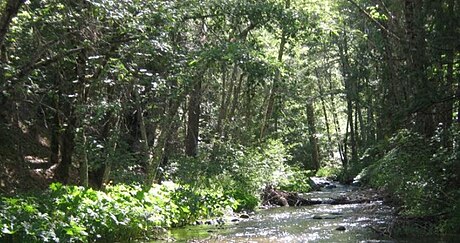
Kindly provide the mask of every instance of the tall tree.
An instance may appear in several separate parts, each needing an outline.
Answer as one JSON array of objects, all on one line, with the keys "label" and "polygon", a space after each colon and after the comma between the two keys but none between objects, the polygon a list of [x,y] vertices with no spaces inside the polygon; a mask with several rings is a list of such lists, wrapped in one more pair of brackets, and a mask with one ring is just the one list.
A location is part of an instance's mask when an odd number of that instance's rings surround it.
[{"label": "tall tree", "polygon": [[[3,46],[3,42],[10,26],[13,18],[16,16],[24,2],[23,0],[7,0],[7,1],[1,4],[0,7],[1,12],[0,21],[0,46]],[[2,52],[4,51],[2,48]]]}]

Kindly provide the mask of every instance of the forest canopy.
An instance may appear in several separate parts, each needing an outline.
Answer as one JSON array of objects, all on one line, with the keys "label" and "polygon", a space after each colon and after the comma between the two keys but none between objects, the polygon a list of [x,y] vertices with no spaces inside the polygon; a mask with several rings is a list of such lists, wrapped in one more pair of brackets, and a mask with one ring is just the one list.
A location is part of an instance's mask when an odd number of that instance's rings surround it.
[{"label": "forest canopy", "polygon": [[[460,6],[457,0],[228,0],[123,1],[119,0],[2,0],[0,6],[0,194],[7,197],[32,191],[47,191],[52,182],[54,194],[79,193],[89,198],[106,197],[99,193],[134,191],[164,190],[181,205],[178,195],[188,195],[192,198],[206,195],[234,209],[253,208],[260,202],[259,193],[267,184],[295,191],[309,190],[308,177],[315,175],[333,176],[347,184],[359,177],[362,184],[383,189],[392,194],[396,203],[404,208],[402,214],[433,219],[439,232],[454,232],[459,230],[460,170]],[[211,213],[206,211],[189,216],[186,208],[178,219],[169,219],[167,225],[179,225]],[[172,180],[176,186],[159,185]],[[157,191],[146,198],[164,195]]]}]

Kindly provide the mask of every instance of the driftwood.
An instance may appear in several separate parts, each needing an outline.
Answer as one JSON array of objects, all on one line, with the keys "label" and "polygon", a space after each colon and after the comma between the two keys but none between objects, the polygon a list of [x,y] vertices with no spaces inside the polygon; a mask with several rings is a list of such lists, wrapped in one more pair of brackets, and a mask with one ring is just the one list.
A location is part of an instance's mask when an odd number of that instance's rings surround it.
[{"label": "driftwood", "polygon": [[322,200],[312,200],[303,198],[294,192],[289,192],[275,189],[275,187],[271,185],[267,185],[264,190],[262,196],[262,205],[271,206],[275,205],[282,206],[305,206],[319,204],[329,204],[333,205],[346,204],[354,204],[369,203],[373,201],[383,200],[383,197],[374,191],[370,190],[357,193],[351,193],[346,196],[344,195],[334,198]]},{"label": "driftwood", "polygon": [[263,192],[262,198],[263,200],[262,204],[264,205],[293,206],[304,206],[317,204],[321,204],[322,202],[321,201],[313,200],[306,199],[301,197],[296,193],[292,192],[288,192],[280,190],[276,190],[272,185],[267,185]]}]

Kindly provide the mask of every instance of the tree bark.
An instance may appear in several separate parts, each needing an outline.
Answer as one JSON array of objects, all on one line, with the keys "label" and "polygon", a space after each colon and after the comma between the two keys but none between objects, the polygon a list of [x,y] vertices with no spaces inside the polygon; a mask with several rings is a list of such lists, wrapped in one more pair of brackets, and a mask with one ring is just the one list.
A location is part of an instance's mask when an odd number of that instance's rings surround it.
[{"label": "tree bark", "polygon": [[185,142],[185,154],[190,157],[196,157],[198,153],[198,148],[199,126],[199,122],[201,110],[200,110],[202,91],[201,92],[202,76],[198,75],[194,78],[193,83],[192,90],[189,97],[188,108],[187,115],[188,113],[187,128]]},{"label": "tree bark", "polygon": [[4,10],[0,18],[0,46],[2,46],[6,35],[9,29],[12,20],[17,14],[18,13],[21,6],[24,2],[23,0],[8,0],[6,3]]},{"label": "tree bark", "polygon": [[[357,154],[356,139],[355,128],[353,118],[353,102],[355,101],[356,93],[356,89],[348,59],[348,40],[346,30],[344,30],[343,35],[343,39],[341,43],[338,43],[339,48],[339,52],[344,80],[346,93],[347,109],[347,127],[344,145],[346,152],[347,150],[347,146],[348,134],[350,138],[351,158],[348,160],[347,152],[344,153],[344,157],[347,163],[356,159],[357,159]],[[349,127],[350,132],[347,131]]]},{"label": "tree bark", "polygon": [[331,159],[333,158],[332,143],[332,139],[330,129],[330,125],[329,118],[327,112],[326,106],[326,102],[324,98],[324,93],[321,82],[320,81],[320,75],[318,70],[315,70],[316,75],[317,79],[317,86],[319,91],[319,95],[324,118],[325,120],[326,132],[328,141],[327,150]]},{"label": "tree bark", "polygon": [[160,124],[160,133],[153,148],[151,148],[151,156],[149,159],[147,166],[147,174],[144,183],[144,189],[149,190],[157,178],[158,169],[165,156],[168,139],[174,131],[173,130],[175,127],[174,120],[177,114],[178,109],[181,103],[182,98],[183,97],[179,96],[172,100],[169,106],[164,118]]},{"label": "tree bark", "polygon": [[236,111],[240,100],[239,100],[241,89],[243,82],[244,76],[246,76],[242,73],[239,77],[238,83],[234,90],[233,94],[232,103],[229,114],[229,119],[231,120],[235,117],[235,113]]},{"label": "tree bark", "polygon": [[[340,138],[342,133],[339,121],[337,114],[336,103],[334,97],[334,95],[330,95],[331,109],[333,122],[335,130],[335,134],[337,139],[337,145],[338,151],[343,167],[345,167],[347,163],[346,158],[344,155],[344,147],[341,138]],[[333,90],[333,86],[331,74],[328,70],[327,72],[327,78],[329,82],[329,90]]]},{"label": "tree bark", "polygon": [[[59,162],[60,143],[61,131],[60,133],[61,127],[60,116],[59,97],[61,94],[57,93],[59,94],[54,94],[53,100],[54,104],[54,112],[53,117],[51,122],[50,133],[50,151],[49,164],[52,165],[58,164]],[[58,84],[55,85],[58,86]]]},{"label": "tree bark", "polygon": [[[75,143],[75,131],[76,127],[75,106],[72,98],[68,97],[67,99],[60,99],[60,105],[63,117],[62,122],[63,122],[61,128],[62,128],[60,149],[61,159],[60,163],[57,167],[55,175],[57,180],[65,184],[69,183],[70,175],[70,169],[72,165],[72,159],[74,151]],[[75,89],[74,85],[63,78],[63,74],[59,70],[60,92],[61,96],[65,96],[68,94],[75,94]]]},{"label": "tree bark", "polygon": [[414,114],[415,112],[415,129],[421,134],[430,137],[434,134],[436,127],[434,120],[432,106],[434,102],[433,97],[435,89],[431,80],[426,77],[426,45],[424,29],[425,20],[423,4],[423,1],[415,0],[404,0],[404,9],[406,34],[407,44],[406,49],[407,53],[408,83],[412,90],[412,105],[411,109]]},{"label": "tree bark", "polygon": [[[118,145],[120,132],[121,118],[118,112],[109,112],[107,115],[107,120],[104,127],[103,131],[103,135],[107,142],[105,143],[106,151],[106,157],[103,166],[102,176],[99,187],[104,190],[107,185],[109,184],[111,171],[112,171],[113,163]],[[112,94],[107,94],[110,96]],[[110,100],[110,98],[107,99]]]},{"label": "tree bark", "polygon": [[316,136],[316,132],[315,115],[313,103],[312,101],[308,101],[306,105],[307,117],[307,121],[309,129],[309,139],[312,150],[312,156],[311,154],[312,162],[312,168],[315,172],[316,171],[320,168],[320,160],[319,151],[318,140]]},{"label": "tree bark", "polygon": [[227,73],[227,68],[225,64],[221,65],[222,74],[221,99],[219,111],[216,130],[219,137],[220,138],[222,133],[223,125],[226,115],[227,110],[226,106],[227,102],[227,80],[228,76]]},{"label": "tree bark", "polygon": [[82,142],[81,149],[80,153],[82,156],[79,161],[80,184],[85,187],[88,187],[89,183],[89,174],[88,176],[89,169],[87,149],[86,124],[84,124],[84,118],[86,115],[86,107],[85,105],[87,101],[86,84],[87,86],[86,72],[87,64],[86,66],[87,60],[87,53],[85,49],[82,49],[78,56],[77,61],[77,78],[79,82],[79,102],[81,106],[79,110],[81,114],[78,114],[80,120],[83,121],[80,127],[82,131],[81,130]]}]

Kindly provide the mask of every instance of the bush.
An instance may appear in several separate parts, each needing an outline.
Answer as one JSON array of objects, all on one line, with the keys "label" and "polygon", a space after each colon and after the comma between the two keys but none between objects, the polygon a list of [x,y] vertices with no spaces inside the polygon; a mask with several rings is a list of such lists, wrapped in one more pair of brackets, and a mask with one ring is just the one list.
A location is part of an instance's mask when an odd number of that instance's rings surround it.
[{"label": "bush", "polygon": [[341,169],[337,167],[328,166],[320,168],[316,173],[316,176],[319,177],[323,177],[334,180],[338,179],[339,175],[342,173]]},{"label": "bush", "polygon": [[293,172],[284,164],[289,157],[285,147],[279,140],[269,140],[265,143],[256,147],[245,147],[228,143],[224,143],[218,144],[212,151],[202,151],[201,156],[197,158],[182,158],[173,162],[167,170],[168,178],[181,183],[191,184],[196,189],[210,189],[223,191],[227,195],[235,199],[238,203],[238,210],[247,209],[253,209],[258,205],[260,200],[259,195],[266,184],[279,185],[285,182],[289,176],[292,180],[298,178],[300,180],[291,182],[293,186],[297,181],[299,187],[306,190],[305,185],[301,181],[305,176],[290,176]]},{"label": "bush", "polygon": [[402,130],[389,141],[386,154],[378,161],[362,171],[362,181],[371,186],[384,189],[392,195],[395,202],[401,206],[401,214],[411,217],[435,219],[438,223],[438,229],[443,232],[450,232],[458,230],[460,223],[460,211],[457,206],[460,194],[454,185],[459,181],[456,169],[458,172],[460,155],[458,144],[454,143],[454,147],[448,148],[443,146],[446,138],[460,141],[458,129],[453,129],[447,137],[444,131],[440,131],[431,138],[427,138],[407,130]]},{"label": "bush", "polygon": [[39,197],[30,197],[2,198],[0,205],[0,240],[8,240],[16,242],[44,242],[48,241],[79,242],[85,242],[98,240],[111,241],[130,241],[136,239],[147,239],[155,237],[159,226],[165,227],[182,225],[192,222],[197,219],[220,215],[229,207],[236,208],[236,201],[226,196],[222,192],[206,191],[195,191],[186,186],[166,182],[160,185],[155,185],[147,192],[142,190],[140,186],[119,185],[113,186],[108,186],[106,192],[75,186],[66,186],[56,183],[51,185],[49,191]]},{"label": "bush", "polygon": [[311,171],[306,171],[297,167],[291,167],[287,173],[287,175],[286,180],[279,182],[281,183],[277,186],[282,190],[283,190],[295,192],[307,192],[311,191],[311,187],[309,182],[313,172]]}]

